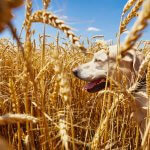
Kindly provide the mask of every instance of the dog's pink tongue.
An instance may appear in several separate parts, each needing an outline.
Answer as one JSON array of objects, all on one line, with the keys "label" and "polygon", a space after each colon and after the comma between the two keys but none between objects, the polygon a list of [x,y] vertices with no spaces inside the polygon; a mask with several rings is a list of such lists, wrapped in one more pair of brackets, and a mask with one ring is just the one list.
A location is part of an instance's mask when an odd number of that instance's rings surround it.
[{"label": "dog's pink tongue", "polygon": [[96,85],[98,85],[96,84],[101,82],[101,80],[97,80],[95,81],[89,82],[85,85],[84,89],[86,90],[91,89]]},{"label": "dog's pink tongue", "polygon": [[92,89],[96,84],[96,82],[88,82],[84,87],[85,90]]},{"label": "dog's pink tongue", "polygon": [[93,86],[95,86],[99,83],[106,82],[106,79],[98,79],[100,80],[91,81],[93,82],[88,82],[84,87],[85,90],[91,89],[95,87]]}]

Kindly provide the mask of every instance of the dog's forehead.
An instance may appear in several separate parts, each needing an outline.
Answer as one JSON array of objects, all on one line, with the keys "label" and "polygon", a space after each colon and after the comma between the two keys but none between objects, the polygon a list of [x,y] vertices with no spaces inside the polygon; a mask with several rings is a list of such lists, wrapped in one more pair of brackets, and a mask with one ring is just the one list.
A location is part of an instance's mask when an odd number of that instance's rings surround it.
[{"label": "dog's forehead", "polygon": [[[109,46],[109,57],[116,57],[117,53],[117,45],[111,45],[113,46]],[[106,50],[102,50],[104,49],[101,50],[94,54],[94,57],[97,58],[97,57],[100,58],[104,57],[105,59],[107,57]]]},{"label": "dog's forehead", "polygon": [[102,50],[98,51],[98,52],[94,54],[94,58],[104,61],[106,60],[108,56],[107,57],[106,51]]},{"label": "dog's forehead", "polygon": [[115,58],[117,55],[117,45],[111,45],[113,46],[109,46],[109,56]]}]

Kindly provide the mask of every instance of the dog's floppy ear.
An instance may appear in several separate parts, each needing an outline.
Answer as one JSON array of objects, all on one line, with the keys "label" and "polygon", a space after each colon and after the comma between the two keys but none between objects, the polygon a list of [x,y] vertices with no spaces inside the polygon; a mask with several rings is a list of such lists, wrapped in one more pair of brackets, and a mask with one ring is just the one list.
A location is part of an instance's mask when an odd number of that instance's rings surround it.
[{"label": "dog's floppy ear", "polygon": [[132,49],[130,50],[124,55],[123,60],[127,62],[132,62],[133,69],[136,75],[138,71],[140,66],[140,60],[137,54],[135,49]]},{"label": "dog's floppy ear", "polygon": [[140,66],[140,61],[138,56],[136,52],[137,51],[133,49],[132,51],[131,49],[131,53],[133,56],[133,68],[135,73],[137,74],[138,71]]}]

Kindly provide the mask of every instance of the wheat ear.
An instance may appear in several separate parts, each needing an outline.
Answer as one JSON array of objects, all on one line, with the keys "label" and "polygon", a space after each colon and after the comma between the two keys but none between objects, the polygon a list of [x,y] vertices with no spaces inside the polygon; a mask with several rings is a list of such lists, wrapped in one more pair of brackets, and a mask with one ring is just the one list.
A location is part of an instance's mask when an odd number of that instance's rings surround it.
[{"label": "wheat ear", "polygon": [[146,87],[147,95],[150,96],[150,62],[149,60],[147,67],[146,81],[147,85],[146,83]]},{"label": "wheat ear", "polygon": [[5,114],[7,115],[0,116],[0,125],[10,124],[13,123],[21,123],[30,122],[35,123],[39,120],[38,119],[32,116],[31,116],[24,114]]},{"label": "wheat ear", "polygon": [[141,31],[145,29],[144,28],[147,26],[148,22],[149,18],[150,20],[150,0],[146,0],[143,5],[143,8],[139,15],[138,19],[137,20],[133,26],[130,33],[125,40],[125,41],[121,47],[121,54],[124,55],[127,51],[133,47],[135,43],[142,34]]},{"label": "wheat ear", "polygon": [[147,67],[150,60],[150,51],[145,58],[140,66],[138,73],[138,75],[137,80],[141,78],[143,75],[144,77],[144,75],[146,72]]},{"label": "wheat ear", "polygon": [[31,0],[27,0],[26,3],[26,15],[24,24],[26,31],[26,39],[27,41],[30,40],[31,33],[30,28],[31,30],[31,24],[30,17],[32,13],[32,4]]},{"label": "wheat ear", "polygon": [[42,0],[44,8],[45,9],[47,9],[51,2],[51,0]]},{"label": "wheat ear", "polygon": [[123,15],[132,7],[137,0],[128,0],[128,1],[124,7],[123,10]]},{"label": "wheat ear", "polygon": [[144,0],[138,0],[134,7],[133,7],[131,11],[127,16],[121,23],[121,27],[120,32],[122,33],[125,29],[127,25],[128,25],[131,20],[132,19],[137,16],[137,12],[141,6]]},{"label": "wheat ear", "polygon": [[63,31],[72,42],[74,44],[80,48],[81,50],[85,52],[86,49],[80,44],[79,39],[71,30],[71,28],[64,23],[65,22],[61,20],[56,16],[52,13],[51,12],[47,12],[40,10],[38,11],[37,11],[34,13],[33,14],[30,19],[31,22],[38,22],[45,23],[59,29]]}]

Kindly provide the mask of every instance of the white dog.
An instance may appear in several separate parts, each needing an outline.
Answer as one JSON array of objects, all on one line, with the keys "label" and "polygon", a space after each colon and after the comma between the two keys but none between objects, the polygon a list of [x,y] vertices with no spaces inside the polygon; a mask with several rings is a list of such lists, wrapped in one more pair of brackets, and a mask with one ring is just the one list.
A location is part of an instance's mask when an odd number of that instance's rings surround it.
[{"label": "white dog", "polygon": [[[96,92],[101,90],[105,88],[106,84],[106,76],[111,77],[116,81],[120,82],[123,79],[118,76],[118,72],[116,71],[116,67],[117,63],[116,62],[117,51],[117,47],[116,45],[114,46],[110,46],[109,48],[109,52],[108,56],[105,50],[101,50],[94,54],[94,55],[93,59],[89,62],[81,65],[74,69],[73,70],[74,75],[80,79],[86,81],[87,81],[87,83],[84,88],[86,90],[89,92]],[[133,48],[126,53],[120,61],[119,66],[121,77],[124,75],[126,77],[127,81],[127,86],[128,88],[135,82],[140,65],[144,57],[139,51],[137,51]],[[142,83],[140,87],[139,85],[133,94],[135,98],[135,105],[136,107],[134,112],[134,116],[140,127],[142,137],[144,132],[145,124],[145,118],[147,114],[146,109],[144,109],[148,107],[148,99],[146,95],[147,94],[140,93],[146,91],[145,85]],[[106,85],[109,86],[109,83]]]}]

